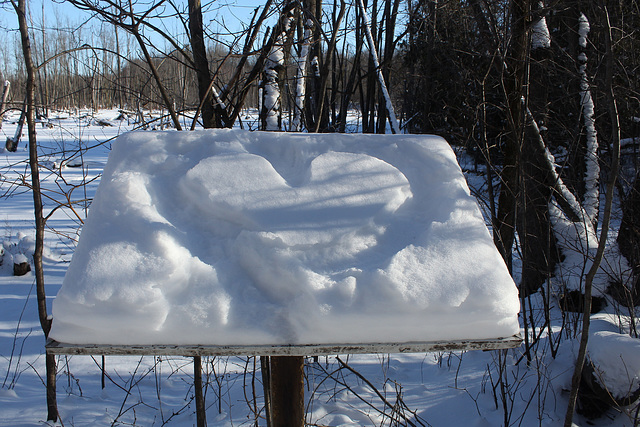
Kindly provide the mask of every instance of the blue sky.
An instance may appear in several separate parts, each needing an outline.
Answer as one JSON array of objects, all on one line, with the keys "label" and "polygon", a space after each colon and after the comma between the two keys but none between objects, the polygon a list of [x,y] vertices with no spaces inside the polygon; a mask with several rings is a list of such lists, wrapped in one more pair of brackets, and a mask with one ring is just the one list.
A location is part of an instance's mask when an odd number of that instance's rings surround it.
[{"label": "blue sky", "polygon": [[[103,27],[98,19],[89,20],[92,15],[85,11],[80,10],[63,0],[27,0],[32,25],[38,38],[43,21],[42,17],[44,12],[44,24],[49,34],[59,31],[73,35],[75,45],[80,45],[85,43],[95,45],[101,42],[100,38],[114,33],[111,26]],[[204,16],[204,22],[209,33],[227,33],[231,31],[239,31],[250,23],[253,11],[265,3],[261,0],[223,0],[211,2],[203,0]],[[0,72],[9,73],[15,66],[15,59],[20,50],[16,16],[10,4],[6,2],[0,8],[0,31],[7,35],[0,47]],[[177,38],[182,45],[187,43],[183,25],[175,16],[156,21],[153,23],[170,35]],[[150,37],[154,46],[161,50],[170,49],[168,44],[164,39],[149,32],[144,32]],[[177,0],[173,3],[184,12],[187,8],[187,0]],[[138,2],[142,7],[153,0],[143,0]],[[169,14],[174,11],[167,4],[165,13]],[[124,32],[120,32],[122,42],[125,38]],[[135,43],[131,43],[132,49],[136,50]]]},{"label": "blue sky", "polygon": [[[114,29],[110,24],[102,24],[97,18],[91,19],[90,13],[78,9],[64,0],[27,0],[37,43],[41,40],[39,31],[42,26],[42,15],[44,10],[44,23],[48,33],[48,43],[55,41],[55,33],[73,35],[73,42],[65,45],[76,48],[84,44],[99,46],[113,39]],[[255,9],[264,5],[267,0],[203,0],[204,22],[207,32],[215,38],[229,42],[233,37],[220,35],[239,31],[248,26]],[[17,22],[14,12],[9,3],[5,2],[0,9],[0,30],[9,35],[4,44],[0,44],[0,72],[9,73],[15,66],[15,58],[20,54],[19,41],[16,30]],[[183,45],[188,44],[183,23],[174,15],[165,19],[151,21]],[[145,35],[151,38],[151,45],[164,52],[172,51],[172,46],[164,39],[150,31],[145,31]],[[132,40],[126,48],[126,33],[119,30],[121,50],[125,55],[138,55],[138,45]],[[187,0],[174,0],[173,4],[183,12],[186,20]],[[158,0],[136,0],[141,9]],[[173,13],[173,8],[169,6],[169,0],[165,0],[163,13],[168,15]],[[53,55],[55,47],[50,47],[48,56]],[[241,47],[244,42],[244,38],[238,42]],[[399,18],[398,29],[403,27]],[[111,41],[111,48],[116,45]]]}]

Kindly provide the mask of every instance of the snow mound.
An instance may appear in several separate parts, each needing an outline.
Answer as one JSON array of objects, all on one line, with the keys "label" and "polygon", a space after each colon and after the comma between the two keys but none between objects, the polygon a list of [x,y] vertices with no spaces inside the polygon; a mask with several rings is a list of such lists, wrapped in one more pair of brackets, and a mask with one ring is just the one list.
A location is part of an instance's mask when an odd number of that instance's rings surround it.
[{"label": "snow mound", "polygon": [[449,145],[441,138],[425,136],[321,135],[247,132],[234,130],[190,132],[133,132],[117,138],[111,153],[78,246],[53,307],[54,322],[50,337],[61,342],[80,344],[183,344],[224,345],[372,343],[499,338],[519,333],[517,290],[495,246]]},{"label": "snow mound", "polygon": [[[35,241],[34,236],[19,232],[15,235],[9,236],[0,243],[0,275],[7,276],[14,276],[14,264],[29,263],[35,251]],[[49,255],[45,248],[44,252],[45,256]]]},{"label": "snow mound", "polygon": [[592,326],[588,344],[589,357],[596,371],[596,377],[601,386],[615,398],[620,399],[633,395],[640,387],[640,339],[632,337],[628,334],[625,327],[619,329],[620,320],[624,320],[625,316],[619,316],[608,314],[600,313],[592,317]]}]

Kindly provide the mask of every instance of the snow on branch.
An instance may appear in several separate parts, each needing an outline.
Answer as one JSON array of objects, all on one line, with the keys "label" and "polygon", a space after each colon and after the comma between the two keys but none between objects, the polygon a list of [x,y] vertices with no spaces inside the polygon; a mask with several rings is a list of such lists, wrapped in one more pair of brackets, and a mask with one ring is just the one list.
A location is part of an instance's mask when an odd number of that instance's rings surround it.
[{"label": "snow on branch", "polygon": [[590,30],[590,25],[585,15],[582,12],[579,21],[579,27],[578,31],[579,37],[579,45],[583,48],[587,48],[587,37]]},{"label": "snow on branch", "polygon": [[[599,206],[599,191],[600,169],[598,161],[598,142],[594,116],[594,104],[590,89],[590,83],[586,72],[587,56],[585,52],[581,52],[578,57],[580,78],[580,101],[581,109],[586,136],[586,157],[585,155],[586,169],[584,178],[585,186],[585,193],[583,203],[586,214],[592,223],[596,222]],[[581,13],[579,20],[579,46],[584,49],[587,47],[587,36],[590,30],[589,23],[585,15]]]},{"label": "snow on branch", "polygon": [[562,179],[556,170],[555,158],[548,148],[541,134],[538,126],[528,106],[526,109],[527,125],[533,133],[535,141],[538,143],[539,147],[544,153],[544,158],[546,162],[548,170],[552,178],[550,185],[554,192],[555,199],[561,210],[569,220],[575,223],[586,223],[589,230],[593,233],[593,226],[583,207],[573,194],[564,183]]},{"label": "snow on branch", "polygon": [[226,104],[222,100],[219,93],[218,92],[214,85],[211,85],[211,89],[212,95],[215,101],[214,106],[218,106],[223,109],[226,109]]},{"label": "snow on branch", "polygon": [[[544,48],[549,48],[551,44],[551,39],[550,34],[546,20],[546,16],[542,16],[535,21],[532,28],[531,43],[531,49]],[[542,1],[538,3],[538,8],[543,10],[544,6]]]}]

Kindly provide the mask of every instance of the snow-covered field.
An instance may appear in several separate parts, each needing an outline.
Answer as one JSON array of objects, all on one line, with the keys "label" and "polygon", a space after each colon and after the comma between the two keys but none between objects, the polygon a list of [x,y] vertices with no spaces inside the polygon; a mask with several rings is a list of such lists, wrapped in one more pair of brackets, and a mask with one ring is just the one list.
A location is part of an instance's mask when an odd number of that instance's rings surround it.
[{"label": "snow-covered field", "polygon": [[[551,327],[544,328],[541,296],[534,296],[527,315],[536,319],[538,344],[529,364],[520,349],[488,352],[457,352],[391,355],[367,355],[309,358],[306,365],[307,424],[320,426],[407,425],[455,426],[540,425],[562,425],[577,345],[576,319],[570,316],[563,319],[557,307],[552,309]],[[44,338],[38,322],[33,273],[18,277],[12,275],[13,260],[32,253],[34,231],[31,194],[27,189],[28,177],[26,134],[16,153],[0,153],[0,237],[4,251],[0,274],[0,425],[13,426],[46,425],[44,374]],[[61,419],[56,425],[74,426],[97,425],[195,425],[195,407],[191,360],[178,357],[107,357],[103,360],[87,356],[62,356],[58,363],[58,403]],[[114,110],[94,114],[63,114],[38,127],[46,215],[50,213],[46,238],[45,279],[49,303],[59,291],[87,212],[87,199],[92,199],[111,147],[109,139],[133,127]],[[204,359],[207,417],[209,426],[265,425],[259,359],[242,357]],[[592,422],[578,416],[573,419],[577,425],[632,426],[635,420],[624,412],[612,411]],[[611,323],[602,321],[599,344],[593,356],[603,360],[618,360],[617,346],[607,339]],[[484,178],[476,174],[468,156],[458,155],[471,187],[481,192]],[[610,380],[619,387],[638,377],[637,356],[622,363],[627,377]],[[15,133],[14,117],[6,117],[0,136],[3,140]],[[542,328],[553,331],[552,345]]]}]

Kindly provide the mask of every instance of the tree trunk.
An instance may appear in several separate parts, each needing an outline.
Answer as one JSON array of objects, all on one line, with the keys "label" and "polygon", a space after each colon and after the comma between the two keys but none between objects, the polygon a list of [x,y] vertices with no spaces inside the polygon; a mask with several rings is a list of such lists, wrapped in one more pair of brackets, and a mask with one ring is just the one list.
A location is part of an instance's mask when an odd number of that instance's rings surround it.
[{"label": "tree trunk", "polygon": [[611,218],[614,189],[619,170],[620,152],[620,127],[618,111],[613,88],[613,65],[614,61],[612,47],[611,27],[608,13],[605,7],[604,13],[605,19],[606,71],[606,85],[610,119],[612,124],[612,148],[610,168],[610,172],[606,187],[606,196],[598,247],[591,266],[585,277],[584,306],[580,344],[572,378],[572,384],[564,426],[571,427],[580,385],[580,381],[585,363],[589,334],[592,297],[592,283],[603,259]]},{"label": "tree trunk", "polygon": [[0,100],[0,131],[2,128],[2,124],[4,115],[5,107],[7,100],[9,92],[10,87],[10,83],[7,79],[4,83],[2,97]]},{"label": "tree trunk", "polygon": [[[27,100],[26,111],[29,140],[29,161],[31,174],[36,230],[35,249],[33,257],[36,280],[37,300],[39,319],[46,340],[51,327],[51,320],[48,315],[46,301],[43,266],[43,249],[45,224],[39,176],[35,121],[35,68],[33,62],[26,15],[26,0],[15,0],[12,4],[17,14],[21,38],[23,54],[27,73],[26,90],[26,96]],[[47,420],[55,422],[58,418],[56,395],[56,365],[55,356],[46,354],[46,383],[47,391],[46,395],[48,411]]]},{"label": "tree trunk", "polygon": [[[346,132],[347,118],[350,103],[353,95],[354,95],[361,62],[360,61],[362,49],[362,43],[358,43],[358,37],[359,31],[356,29],[356,49],[352,66],[348,79],[345,84],[340,107],[340,112],[338,120],[338,132],[342,133]],[[360,27],[358,22],[356,19],[356,27]]]},{"label": "tree trunk", "polygon": [[497,226],[494,230],[494,241],[511,272],[512,266],[512,248],[515,238],[517,201],[520,193],[520,175],[521,151],[524,134],[523,98],[526,93],[528,54],[528,33],[530,25],[530,0],[511,0],[511,12],[512,38],[505,70],[505,98],[507,102],[507,125],[509,131],[503,148],[504,162],[501,177],[501,184],[496,218]]},{"label": "tree trunk", "polygon": [[[378,79],[383,99],[385,103],[385,108],[389,115],[389,119],[391,126],[391,130],[394,134],[399,133],[399,129],[395,113],[382,71],[380,65],[378,58],[376,44],[372,34],[372,30],[368,20],[365,7],[362,0],[358,0],[358,4],[362,12],[364,29],[367,37],[371,57],[373,64],[373,69]],[[371,121],[368,128],[373,129],[373,115]],[[375,98],[372,94],[370,99],[374,100]],[[375,110],[372,106],[372,112]]]},{"label": "tree trunk", "polygon": [[521,166],[521,195],[517,218],[517,227],[521,250],[522,262],[522,277],[520,285],[521,296],[525,297],[537,291],[553,272],[559,259],[558,249],[550,220],[549,207],[553,192],[553,177],[547,161],[545,151],[535,139],[539,137],[533,130],[533,124],[529,123],[526,128],[522,155],[525,160]]},{"label": "tree trunk", "polygon": [[218,128],[222,127],[219,118],[214,118],[214,111],[210,87],[211,79],[204,40],[203,21],[201,4],[201,0],[188,0],[189,12],[189,24],[190,38],[198,83],[199,99],[202,104],[202,116],[204,128]]},{"label": "tree trunk", "polygon": [[329,98],[327,92],[329,77],[331,73],[330,67],[333,67],[333,60],[339,27],[346,10],[346,4],[344,0],[340,0],[340,11],[337,18],[334,23],[334,29],[327,49],[326,58],[320,71],[320,79],[319,104],[317,107],[316,117],[321,119],[316,121],[316,127],[314,128],[314,132],[319,132],[323,123],[325,123],[323,130],[329,130],[327,129],[329,122],[329,106],[326,105]]},{"label": "tree trunk", "polygon": [[42,71],[41,80],[41,103],[42,113],[44,117],[48,117],[49,113],[48,109],[49,95],[49,78],[47,70],[47,42],[46,35],[45,12],[44,1],[42,4],[42,24],[41,32],[42,44],[42,66],[38,70],[39,73],[41,68]]},{"label": "tree trunk", "polygon": [[304,427],[305,423],[304,398],[304,357],[300,356],[270,356],[270,409],[271,427]]},{"label": "tree trunk", "polygon": [[[549,207],[553,194],[552,173],[549,169],[545,151],[537,139],[541,137],[529,120],[541,118],[546,124],[548,113],[548,91],[552,84],[549,78],[549,64],[552,53],[549,47],[532,45],[530,66],[529,93],[528,100],[532,116],[527,120],[522,149],[522,158],[527,160],[522,162],[521,195],[521,203],[517,216],[517,228],[520,241],[522,261],[522,279],[520,285],[521,296],[527,296],[537,291],[553,272],[559,257],[555,238],[550,220]],[[538,20],[545,18],[539,12]],[[537,34],[539,38],[547,35]]]},{"label": "tree trunk", "polygon": [[23,128],[27,114],[27,99],[25,98],[20,117],[19,118],[15,133],[13,138],[11,137],[7,137],[5,146],[7,151],[14,152],[16,151],[22,135]]},{"label": "tree trunk", "polygon": [[201,356],[194,356],[193,360],[194,362],[194,382],[196,410],[197,427],[206,427],[206,410],[203,391],[202,376],[202,360]]},{"label": "tree trunk", "polygon": [[286,6],[281,15],[278,23],[274,29],[272,36],[273,43],[271,43],[264,64],[262,84],[262,104],[260,115],[261,129],[269,131],[277,131],[282,129],[282,103],[281,76],[285,66],[285,57],[290,46],[290,35],[293,19],[292,12],[294,3],[291,3]]},{"label": "tree trunk", "polygon": [[299,42],[299,52],[296,63],[296,71],[294,100],[292,130],[296,132],[301,132],[303,128],[302,117],[303,119],[304,103],[306,88],[307,68],[309,53],[309,49],[312,38],[314,23],[303,12],[302,17],[302,38]]},{"label": "tree trunk", "polygon": [[155,65],[149,53],[145,43],[137,28],[134,28],[133,34],[137,41],[143,53],[144,58],[149,66],[157,85],[164,103],[171,117],[173,123],[176,130],[182,130],[178,117],[174,110],[173,105],[168,95]]},{"label": "tree trunk", "polygon": [[322,43],[322,33],[320,28],[322,17],[322,0],[304,0],[303,5],[307,18],[314,22],[313,33],[309,49],[310,68],[309,68],[306,91],[305,110],[306,125],[308,129],[323,131],[328,127],[328,115],[321,115],[323,99],[322,98],[322,80],[321,71],[323,66]]},{"label": "tree trunk", "polygon": [[[375,122],[376,90],[377,86],[376,82],[377,72],[373,59],[373,56],[370,51],[367,60],[366,78],[364,92],[363,127],[363,133],[375,133]],[[368,17],[366,11],[368,4],[364,4],[362,8],[358,7],[361,14],[361,23],[363,31],[363,36],[367,39],[363,42],[368,44],[368,39],[367,28],[369,28],[369,32],[373,40],[373,46],[377,45],[376,35],[377,19],[374,19],[369,23]],[[377,10],[377,0],[372,0],[371,10]],[[373,49],[369,43],[369,50]]]}]

